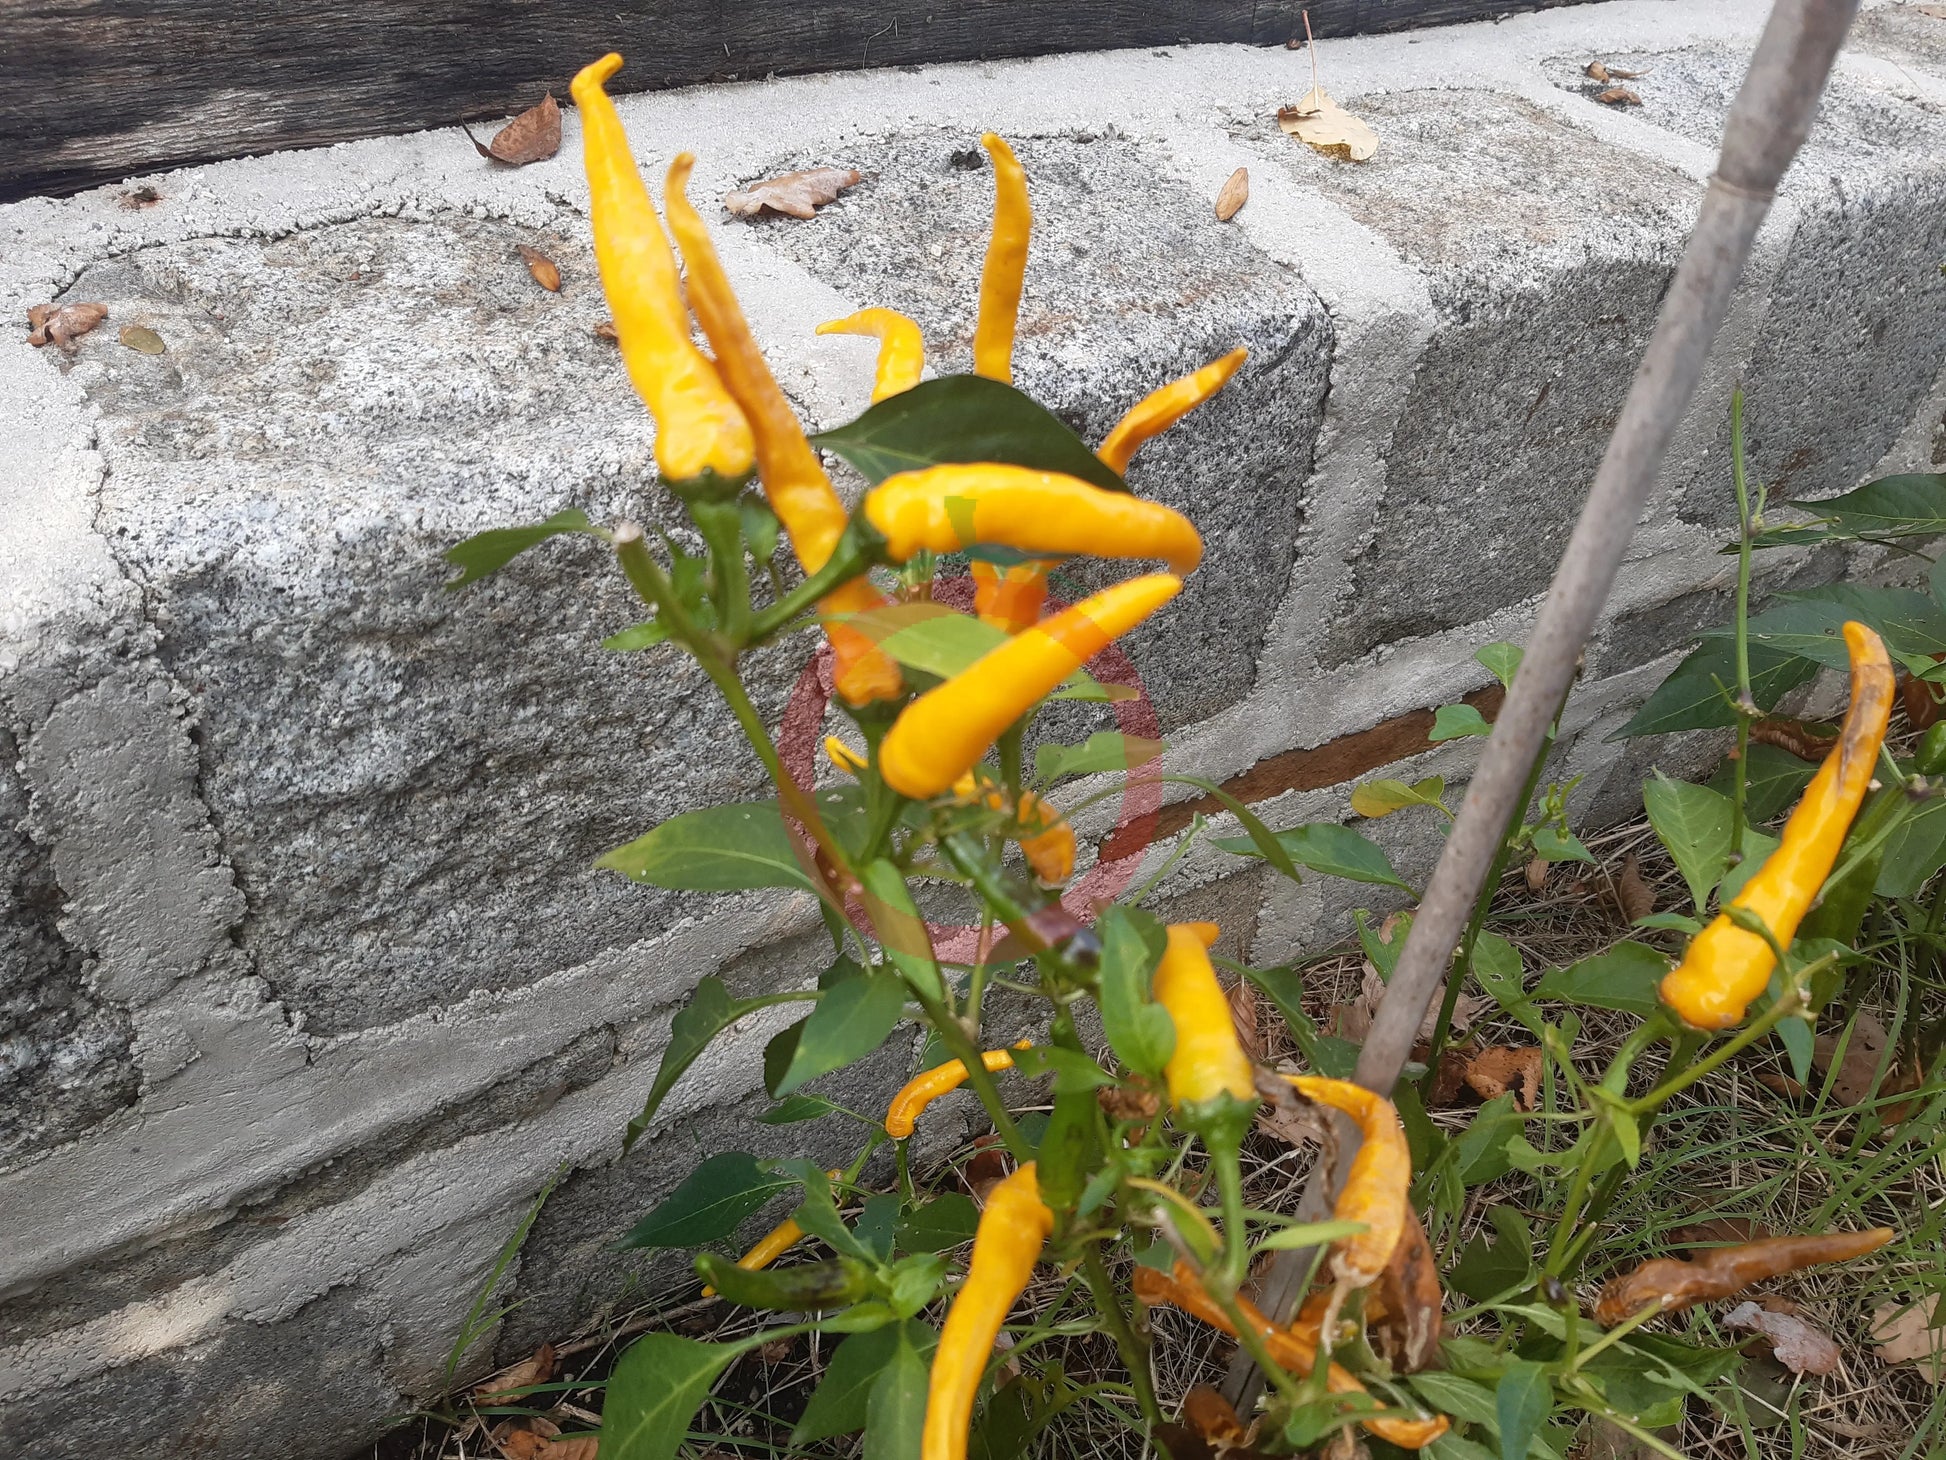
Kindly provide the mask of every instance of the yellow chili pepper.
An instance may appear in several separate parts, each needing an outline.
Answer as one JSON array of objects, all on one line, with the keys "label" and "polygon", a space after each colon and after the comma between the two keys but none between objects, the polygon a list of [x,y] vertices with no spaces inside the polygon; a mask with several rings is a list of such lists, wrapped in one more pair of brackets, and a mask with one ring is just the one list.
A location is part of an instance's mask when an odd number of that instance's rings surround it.
[{"label": "yellow chili pepper", "polygon": [[1409,1147],[1396,1110],[1390,1101],[1352,1082],[1314,1076],[1286,1075],[1285,1079],[1307,1098],[1343,1111],[1359,1125],[1362,1140],[1334,1209],[1335,1218],[1363,1223],[1367,1229],[1336,1244],[1332,1258],[1332,1273],[1345,1287],[1369,1286],[1385,1269],[1405,1229],[1411,1162]]},{"label": "yellow chili pepper", "polygon": [[1186,923],[1169,926],[1165,951],[1153,977],[1153,998],[1167,1010],[1175,1026],[1175,1045],[1164,1071],[1172,1101],[1179,1105],[1199,1105],[1225,1095],[1254,1105],[1256,1098],[1253,1067],[1239,1043],[1229,1001],[1219,984],[1207,952],[1221,930],[1213,923]]},{"label": "yellow chili pepper", "polygon": [[[903,1139],[911,1135],[918,1117],[930,1103],[960,1086],[970,1076],[963,1061],[953,1060],[917,1075],[897,1092],[888,1106],[884,1124],[887,1134],[896,1139]],[[985,1068],[989,1073],[1009,1069],[1013,1066],[1013,1051],[1003,1049],[983,1052],[981,1059]],[[1032,1041],[1024,1039],[1015,1044],[1014,1049],[1030,1047]]]},{"label": "yellow chili pepper", "polygon": [[[1236,1336],[1236,1327],[1227,1314],[1209,1296],[1197,1274],[1179,1260],[1171,1277],[1145,1265],[1136,1267],[1133,1277],[1134,1294],[1148,1306],[1173,1305],[1225,1333]],[[1281,1329],[1239,1293],[1235,1303],[1245,1322],[1259,1335],[1275,1362],[1294,1376],[1307,1376],[1315,1369],[1319,1356],[1314,1334]],[[1420,1449],[1434,1441],[1450,1427],[1444,1415],[1415,1420],[1375,1419],[1359,1421],[1371,1433],[1403,1449]],[[1367,1392],[1357,1378],[1334,1362],[1326,1370],[1326,1390],[1335,1394]]]},{"label": "yellow chili pepper", "polygon": [[[803,1229],[793,1220],[787,1218],[768,1232],[737,1260],[735,1266],[750,1271],[758,1271],[767,1267],[796,1244],[803,1235]],[[715,1296],[715,1288],[705,1284],[700,1295],[706,1298]],[[842,1170],[834,1169],[826,1173],[828,1179],[837,1180],[842,1174]]]},{"label": "yellow chili pepper", "polygon": [[913,799],[928,799],[948,789],[978,761],[1005,729],[1113,639],[1143,621],[1179,592],[1182,580],[1170,574],[1153,574],[1116,584],[996,647],[961,673],[906,706],[880,745],[879,768],[888,785]]},{"label": "yellow chili pepper", "polygon": [[989,245],[983,269],[973,352],[975,374],[1011,383],[1011,359],[1023,284],[1032,219],[1024,172],[1008,144],[996,134],[986,133],[980,141],[992,158],[995,171],[995,209]]},{"label": "yellow chili pepper", "polygon": [[596,258],[626,369],[657,423],[655,454],[660,472],[672,482],[689,481],[708,471],[732,478],[747,476],[754,460],[751,428],[713,365],[693,344],[672,253],[633,159],[617,111],[602,86],[624,64],[620,55],[612,53],[579,71],[570,87],[581,116],[585,168],[589,179]]},{"label": "yellow chili pepper", "polygon": [[1040,1198],[1034,1163],[1029,1162],[1004,1179],[990,1191],[976,1231],[968,1272],[947,1314],[930,1370],[927,1409],[922,1432],[921,1460],[964,1460],[974,1400],[1005,1317],[1028,1283],[1052,1226],[1052,1215]]},{"label": "yellow chili pepper", "polygon": [[867,768],[867,761],[835,736],[827,736],[824,741],[824,749],[831,764],[837,769],[849,773],[855,777]]},{"label": "yellow chili pepper", "polygon": [[1048,575],[1055,564],[1044,560],[1032,560],[1002,567],[983,560],[971,562],[971,575],[975,584],[975,612],[982,621],[1013,634],[1039,621],[1045,601]]},{"label": "yellow chili pepper", "polygon": [[[1862,623],[1847,622],[1843,629],[1851,664],[1851,700],[1836,747],[1825,759],[1786,824],[1779,846],[1730,903],[1759,917],[1780,945],[1787,948],[1834,866],[1852,820],[1870,788],[1895,691],[1895,675],[1880,637]],[[1689,1024],[1699,1029],[1722,1030],[1741,1022],[1750,1002],[1766,989],[1776,961],[1768,943],[1759,934],[1737,927],[1726,914],[1721,914],[1690,943],[1683,961],[1663,979],[1661,998]]]},{"label": "yellow chili pepper", "polygon": [[848,334],[875,337],[880,341],[872,400],[874,404],[910,389],[921,381],[924,365],[924,341],[919,325],[908,316],[887,308],[866,308],[843,319],[819,324],[817,334]]},{"label": "yellow chili pepper", "polygon": [[1164,431],[1216,393],[1244,363],[1249,351],[1241,346],[1217,360],[1150,393],[1127,412],[1112,429],[1097,452],[1098,459],[1118,473],[1123,473],[1134,454],[1145,442]]},{"label": "yellow chili pepper", "polygon": [[999,544],[1037,553],[1084,553],[1099,557],[1163,559],[1179,577],[1193,571],[1202,558],[1202,540],[1190,520],[1169,507],[1125,493],[1104,490],[1072,476],[1003,463],[945,464],[894,474],[867,493],[863,510],[868,521],[886,540],[888,556],[901,562],[923,548],[946,553],[981,543]]},{"label": "yellow chili pepper", "polygon": [[[815,573],[830,559],[849,517],[761,354],[719,260],[707,228],[684,192],[695,158],[685,152],[672,163],[666,181],[665,210],[686,264],[689,305],[715,352],[722,380],[750,423],[757,464],[767,500],[791,538],[793,548],[805,573]],[[837,662],[835,681],[839,694],[853,705],[903,692],[898,665],[861,631],[831,619],[881,606],[885,600],[862,575],[827,595],[820,605]]]}]

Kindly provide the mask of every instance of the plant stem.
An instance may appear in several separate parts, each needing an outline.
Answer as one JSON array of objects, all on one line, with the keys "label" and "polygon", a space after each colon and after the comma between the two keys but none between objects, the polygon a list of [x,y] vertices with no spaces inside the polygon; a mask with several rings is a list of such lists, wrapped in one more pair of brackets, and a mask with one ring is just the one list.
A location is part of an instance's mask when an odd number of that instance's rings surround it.
[{"label": "plant stem", "polygon": [[1035,1159],[1035,1149],[1028,1144],[1000,1096],[992,1074],[986,1070],[979,1047],[958,1018],[935,998],[907,983],[926,1014],[927,1018],[952,1056],[960,1060],[968,1075],[968,1082],[976,1093],[1004,1144],[1017,1162],[1024,1163]]},{"label": "plant stem", "polygon": [[1632,1116],[1652,1113],[1680,1091],[1707,1075],[1766,1034],[1786,1017],[1794,1017],[1802,1011],[1804,1001],[1797,985],[1834,959],[1828,955],[1803,969],[1798,977],[1772,1005],[1735,1036],[1721,1044],[1707,1056],[1624,1107]]},{"label": "plant stem", "polygon": [[855,521],[841,538],[831,558],[821,568],[756,616],[750,627],[748,643],[759,643],[814,608],[818,601],[842,584],[865,573],[876,558],[876,550]]},{"label": "plant stem", "polygon": [[1165,1421],[1153,1387],[1148,1346],[1134,1330],[1109,1278],[1097,1243],[1090,1242],[1086,1246],[1081,1265],[1081,1272],[1095,1306],[1115,1343],[1130,1377],[1137,1401],[1151,1430]]},{"label": "plant stem", "polygon": [[1739,513],[1739,553],[1735,613],[1735,632],[1737,744],[1734,785],[1731,852],[1733,859],[1741,859],[1746,821],[1747,761],[1751,723],[1758,712],[1751,693],[1748,640],[1748,617],[1751,562],[1752,517],[1747,484],[1743,426],[1743,392],[1740,384],[1733,393],[1730,416],[1733,484]]},{"label": "plant stem", "polygon": [[1232,1291],[1242,1284],[1247,1274],[1248,1256],[1247,1231],[1238,1142],[1223,1142],[1211,1151],[1219,1189],[1224,1225],[1220,1282]]}]

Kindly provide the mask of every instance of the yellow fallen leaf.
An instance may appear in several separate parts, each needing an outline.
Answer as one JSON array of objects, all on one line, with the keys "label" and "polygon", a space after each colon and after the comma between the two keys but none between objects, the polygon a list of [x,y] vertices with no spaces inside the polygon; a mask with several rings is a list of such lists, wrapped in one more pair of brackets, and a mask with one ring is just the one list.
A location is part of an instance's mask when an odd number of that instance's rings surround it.
[{"label": "yellow fallen leaf", "polygon": [[1278,124],[1283,131],[1324,154],[1343,161],[1364,162],[1377,151],[1379,138],[1370,126],[1344,109],[1320,87],[1314,86],[1298,104],[1280,109],[1277,115]]},{"label": "yellow fallen leaf", "polygon": [[1889,1364],[1911,1364],[1935,1385],[1946,1381],[1946,1329],[1928,1321],[1935,1305],[1930,1297],[1908,1306],[1892,1303],[1881,1306],[1872,1313],[1872,1336],[1880,1358]]},{"label": "yellow fallen leaf", "polygon": [[118,337],[120,343],[128,348],[147,355],[158,355],[166,352],[166,344],[156,332],[144,326],[125,326],[120,331]]}]

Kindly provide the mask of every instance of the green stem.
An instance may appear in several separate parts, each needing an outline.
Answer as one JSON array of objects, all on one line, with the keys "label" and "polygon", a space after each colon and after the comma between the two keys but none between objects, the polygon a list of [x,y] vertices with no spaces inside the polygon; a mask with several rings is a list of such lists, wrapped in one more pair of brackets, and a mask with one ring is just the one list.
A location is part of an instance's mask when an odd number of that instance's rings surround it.
[{"label": "green stem", "polygon": [[1735,614],[1735,655],[1737,674],[1737,746],[1735,763],[1731,852],[1733,859],[1741,860],[1746,822],[1747,761],[1751,723],[1757,712],[1751,692],[1748,639],[1748,616],[1751,567],[1752,517],[1747,483],[1743,427],[1743,392],[1740,385],[1733,393],[1731,405],[1731,442],[1733,482],[1739,515],[1739,554]]},{"label": "green stem", "polygon": [[1802,1011],[1803,1000],[1798,986],[1812,974],[1835,960],[1828,954],[1802,970],[1797,980],[1757,1018],[1735,1036],[1685,1070],[1624,1107],[1631,1115],[1643,1115],[1656,1111],[1673,1096],[1713,1071],[1766,1034],[1786,1017],[1795,1017]]},{"label": "green stem", "polygon": [[711,553],[713,598],[724,634],[733,653],[741,649],[747,640],[751,615],[749,581],[742,539],[740,514],[735,500],[698,500],[690,502],[690,514]]},{"label": "green stem", "polygon": [[854,519],[825,565],[767,608],[756,615],[750,627],[748,643],[759,643],[813,609],[820,600],[839,586],[865,573],[878,558],[872,534]]},{"label": "green stem", "polygon": [[1017,720],[1000,734],[995,745],[999,757],[1002,782],[1006,787],[1012,800],[1018,801],[1022,780],[1022,757],[1025,721]]},{"label": "green stem", "polygon": [[968,1082],[980,1100],[1001,1139],[1018,1163],[1034,1160],[1036,1152],[1022,1134],[1000,1095],[992,1074],[986,1070],[979,1046],[954,1014],[931,995],[914,987],[909,982],[908,987],[924,1010],[928,1019],[951,1055],[959,1060],[968,1073]]},{"label": "green stem", "polygon": [[1226,1288],[1233,1290],[1240,1286],[1247,1276],[1249,1251],[1238,1142],[1224,1142],[1210,1150],[1217,1177],[1224,1225],[1220,1280]]},{"label": "green stem", "polygon": [[1136,1333],[1109,1279],[1098,1244],[1090,1242],[1086,1247],[1081,1265],[1081,1272],[1097,1311],[1114,1341],[1130,1377],[1138,1404],[1151,1431],[1165,1420],[1153,1387],[1148,1346]]}]

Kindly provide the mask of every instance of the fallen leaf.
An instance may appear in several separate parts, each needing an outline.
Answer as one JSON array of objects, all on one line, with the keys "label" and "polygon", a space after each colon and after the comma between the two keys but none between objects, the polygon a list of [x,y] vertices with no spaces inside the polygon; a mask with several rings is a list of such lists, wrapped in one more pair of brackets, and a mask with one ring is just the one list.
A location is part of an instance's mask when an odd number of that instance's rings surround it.
[{"label": "fallen leaf", "polygon": [[518,115],[483,145],[461,124],[480,156],[512,166],[522,166],[550,158],[558,152],[561,142],[561,116],[558,104],[549,92],[541,102]]},{"label": "fallen leaf", "polygon": [[1256,1082],[1261,1101],[1256,1128],[1293,1146],[1315,1144],[1328,1151],[1336,1147],[1335,1135],[1322,1120],[1317,1107],[1299,1097],[1293,1088],[1281,1078],[1260,1069]]},{"label": "fallen leaf", "polygon": [[1853,1259],[1879,1249],[1896,1236],[1891,1229],[1879,1228],[1858,1232],[1836,1232],[1811,1236],[1770,1238],[1736,1246],[1708,1249],[1689,1260],[1663,1258],[1650,1260],[1609,1281],[1599,1292],[1594,1307],[1594,1319],[1604,1327],[1613,1327],[1652,1303],[1660,1302],[1662,1313],[1680,1312],[1698,1302],[1732,1296],[1748,1286],[1803,1267]]},{"label": "fallen leaf", "polygon": [[1539,894],[1544,887],[1548,874],[1549,864],[1541,858],[1533,858],[1524,867],[1524,877],[1529,893]]},{"label": "fallen leaf", "polygon": [[1589,63],[1584,69],[1584,74],[1599,82],[1606,82],[1610,80],[1610,73],[1605,64],[1597,60]]},{"label": "fallen leaf", "polygon": [[1915,1366],[1932,1384],[1946,1383],[1946,1324],[1928,1321],[1935,1305],[1929,1296],[1911,1306],[1889,1303],[1874,1310],[1871,1319],[1871,1335],[1880,1358],[1888,1364]]},{"label": "fallen leaf", "polygon": [[1005,1153],[995,1146],[979,1151],[964,1167],[963,1178],[974,1200],[983,1207],[989,1194],[1008,1174],[1009,1166]]},{"label": "fallen leaf", "polygon": [[1220,188],[1214,204],[1215,215],[1218,220],[1226,222],[1233,218],[1249,199],[1249,181],[1247,169],[1239,166]]},{"label": "fallen leaf", "polygon": [[29,307],[28,318],[31,332],[28,337],[28,343],[38,348],[51,342],[65,349],[81,336],[92,330],[108,317],[108,309],[104,304],[91,302],[62,305],[50,303]]},{"label": "fallen leaf", "polygon": [[1254,985],[1247,979],[1240,979],[1227,995],[1233,1023],[1244,1052],[1253,1063],[1264,1059],[1264,1046],[1259,1024],[1257,995]]},{"label": "fallen leaf", "polygon": [[773,1340],[760,1346],[757,1353],[765,1364],[774,1364],[782,1362],[790,1356],[795,1346],[794,1338],[787,1337]]},{"label": "fallen leaf", "polygon": [[1773,1091],[1788,1098],[1797,1099],[1804,1097],[1808,1091],[1802,1083],[1775,1071],[1758,1071],[1755,1076],[1758,1083]]},{"label": "fallen leaf", "polygon": [[1631,925],[1654,911],[1655,893],[1642,875],[1638,855],[1631,851],[1625,858],[1622,868],[1615,880],[1615,894],[1624,921]]},{"label": "fallen leaf", "polygon": [[489,1438],[503,1460],[539,1460],[550,1453],[553,1442],[551,1437],[532,1427],[532,1421],[519,1424],[505,1423],[489,1431]]},{"label": "fallen leaf", "polygon": [[1280,108],[1276,120],[1283,131],[1323,154],[1343,161],[1364,162],[1377,151],[1379,139],[1371,127],[1347,111],[1317,85],[1298,104]]},{"label": "fallen leaf", "polygon": [[1764,1309],[1754,1302],[1746,1301],[1724,1315],[1723,1322],[1729,1329],[1746,1328],[1763,1333],[1770,1340],[1776,1359],[1795,1373],[1825,1375],[1835,1372],[1841,1361],[1840,1349],[1829,1337],[1796,1316]]},{"label": "fallen leaf", "polygon": [[[1843,1106],[1857,1105],[1872,1098],[1879,1066],[1887,1041],[1887,1034],[1881,1022],[1868,1013],[1860,1013],[1853,1023],[1832,1084],[1832,1098]],[[1821,1074],[1827,1072],[1838,1053],[1840,1032],[1820,1034],[1814,1041],[1812,1064]]]},{"label": "fallen leaf", "polygon": [[1626,80],[1637,79],[1647,74],[1646,71],[1630,70],[1617,67],[1610,67],[1597,59],[1584,68],[1584,74],[1596,81],[1605,83],[1614,80]]},{"label": "fallen leaf", "polygon": [[1155,1116],[1162,1106],[1159,1094],[1149,1083],[1144,1083],[1102,1087],[1098,1092],[1098,1103],[1109,1118],[1117,1120],[1142,1120]]},{"label": "fallen leaf", "polygon": [[1772,745],[1785,750],[1800,759],[1815,763],[1822,762],[1836,742],[1837,732],[1829,727],[1811,725],[1802,720],[1777,718],[1760,720],[1751,725],[1750,738],[1752,742]]},{"label": "fallen leaf", "polygon": [[476,1405],[499,1405],[511,1403],[523,1397],[518,1391],[549,1381],[554,1372],[556,1360],[555,1347],[545,1342],[529,1357],[498,1372],[474,1387],[471,1398]]},{"label": "fallen leaf", "polygon": [[[1362,1043],[1369,1034],[1376,1009],[1387,987],[1375,967],[1368,961],[1363,964],[1361,991],[1353,1002],[1335,1006],[1333,1033],[1354,1043]],[[1491,1002],[1487,996],[1462,993],[1456,1000],[1449,1032],[1453,1036],[1464,1034]],[[1443,983],[1433,996],[1416,1035],[1416,1040],[1430,1044],[1446,989]],[[1382,932],[1381,937],[1389,943],[1389,938]]]},{"label": "fallen leaf", "polygon": [[125,326],[119,331],[118,338],[121,345],[146,355],[159,355],[166,352],[166,344],[156,332],[144,326]]},{"label": "fallen leaf", "polygon": [[597,1434],[582,1433],[551,1441],[544,1455],[544,1460],[597,1460],[599,1439]]},{"label": "fallen leaf", "polygon": [[766,208],[799,219],[813,219],[817,207],[834,201],[842,190],[861,181],[863,176],[855,170],[827,166],[801,170],[760,181],[726,195],[723,200],[726,209],[736,216],[755,217]]},{"label": "fallen leaf", "polygon": [[593,332],[597,337],[611,341],[619,342],[619,334],[612,319],[604,319],[596,323],[593,327]]},{"label": "fallen leaf", "polygon": [[1513,1090],[1518,1108],[1530,1112],[1537,1108],[1542,1086],[1542,1050],[1537,1046],[1524,1047],[1489,1047],[1481,1050],[1470,1059],[1465,1070],[1465,1083],[1486,1101]]},{"label": "fallen leaf", "polygon": [[[1448,1108],[1456,1102],[1459,1092],[1467,1087],[1466,1076],[1468,1061],[1464,1054],[1450,1047],[1441,1051],[1436,1069],[1426,1095],[1426,1103],[1429,1108]],[[1430,1046],[1427,1041],[1414,1044],[1411,1058],[1423,1064],[1430,1055]]]},{"label": "fallen leaf", "polygon": [[516,250],[521,259],[526,263],[531,276],[545,290],[558,293],[563,285],[558,266],[544,253],[527,245],[519,245]]},{"label": "fallen leaf", "polygon": [[1642,102],[1640,96],[1630,88],[1622,86],[1612,86],[1597,94],[1595,100],[1603,104],[1614,105],[1641,106]]}]

